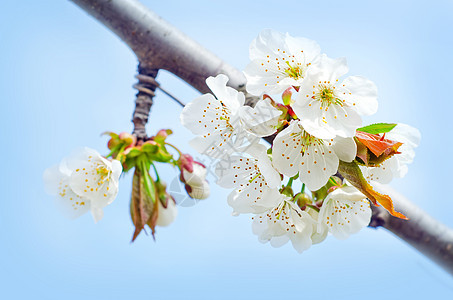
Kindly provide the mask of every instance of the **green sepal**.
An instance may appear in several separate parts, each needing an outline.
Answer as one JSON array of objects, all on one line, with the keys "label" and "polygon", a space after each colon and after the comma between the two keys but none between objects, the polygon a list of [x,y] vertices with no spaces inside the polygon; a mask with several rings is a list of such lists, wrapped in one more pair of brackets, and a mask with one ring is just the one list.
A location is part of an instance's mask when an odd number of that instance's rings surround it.
[{"label": "green sepal", "polygon": [[173,159],[173,155],[168,152],[164,146],[161,146],[156,153],[150,154],[148,154],[148,156],[150,159],[150,160],[158,162],[163,162],[165,163],[170,161]]},{"label": "green sepal", "polygon": [[145,142],[141,147],[142,151],[148,153],[148,154],[152,154],[157,153],[159,149],[159,145],[157,143],[153,143]]}]

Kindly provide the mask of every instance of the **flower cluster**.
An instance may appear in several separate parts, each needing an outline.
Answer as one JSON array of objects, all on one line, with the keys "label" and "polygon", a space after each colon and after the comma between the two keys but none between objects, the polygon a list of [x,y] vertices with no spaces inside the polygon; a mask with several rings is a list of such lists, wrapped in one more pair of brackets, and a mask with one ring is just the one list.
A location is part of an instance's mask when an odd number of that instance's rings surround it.
[{"label": "flower cluster", "polygon": [[[345,58],[333,59],[322,53],[316,42],[303,38],[297,38],[271,30],[264,30],[250,45],[250,64],[243,70],[247,80],[247,92],[261,98],[253,107],[246,105],[245,95],[227,86],[228,77],[222,74],[207,79],[206,83],[213,93],[203,95],[187,105],[181,115],[181,123],[197,136],[190,143],[197,151],[216,159],[215,171],[220,186],[233,189],[228,198],[228,203],[233,209],[233,215],[253,213],[253,231],[263,243],[269,241],[272,246],[280,246],[290,241],[299,253],[324,240],[328,232],[341,240],[368,225],[371,217],[370,201],[374,204],[380,204],[394,215],[403,218],[402,214],[394,211],[391,199],[374,191],[372,187],[373,179],[387,183],[393,176],[402,177],[407,171],[407,164],[413,160],[414,155],[413,148],[418,145],[420,136],[417,130],[407,125],[380,123],[362,127],[362,116],[374,114],[377,110],[377,88],[373,82],[363,77],[355,76],[344,77],[348,71]],[[271,149],[259,143],[261,137],[275,135]],[[298,179],[301,183],[301,191],[294,194],[293,183]],[[281,93],[283,104],[273,100]]]},{"label": "flower cluster", "polygon": [[[180,169],[180,180],[186,185],[186,189],[190,197],[198,199],[206,199],[209,195],[209,185],[205,179],[206,169],[203,165],[193,160],[190,155],[181,153],[179,149],[166,141],[172,130],[160,130],[156,135],[146,139],[138,140],[135,135],[123,132],[119,134],[111,132],[105,133],[111,137],[107,144],[111,152],[105,157],[101,156],[96,150],[85,148],[81,149],[68,158],[63,159],[59,165],[48,169],[44,172],[44,180],[48,193],[56,196],[57,205],[71,218],[76,218],[90,210],[96,222],[104,216],[102,208],[112,203],[118,192],[119,178],[121,173],[134,169],[130,210],[131,215],[135,228],[133,241],[147,224],[154,236],[156,226],[167,226],[174,221],[177,215],[176,203],[173,197],[167,190],[166,183],[160,179],[155,163],[167,163]],[[179,155],[178,160],[168,151],[167,147],[173,148]],[[154,177],[150,175],[150,170],[154,171]]]}]

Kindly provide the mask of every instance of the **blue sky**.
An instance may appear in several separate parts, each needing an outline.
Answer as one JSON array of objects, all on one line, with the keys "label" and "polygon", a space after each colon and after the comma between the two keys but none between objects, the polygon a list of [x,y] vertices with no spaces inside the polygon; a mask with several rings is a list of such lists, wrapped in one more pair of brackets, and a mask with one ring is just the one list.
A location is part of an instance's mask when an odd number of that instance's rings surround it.
[{"label": "blue sky", "polygon": [[[156,243],[150,236],[141,235],[134,244],[129,243],[133,229],[129,215],[131,175],[123,176],[118,197],[105,211],[105,218],[95,225],[88,214],[72,222],[61,216],[43,189],[42,172],[79,146],[89,146],[106,154],[106,138],[99,136],[104,131],[130,131],[135,92],[132,88],[137,62],[133,54],[116,36],[69,1],[1,1],[0,36],[1,154],[3,158],[2,197],[0,204],[0,296],[6,299],[128,299],[136,297],[163,299],[238,299],[288,297],[311,299],[380,299],[385,296],[423,299],[453,294],[453,281],[450,275],[384,229],[366,229],[342,242],[331,237],[300,255],[289,245],[277,249],[259,243],[251,231],[249,216],[233,217],[225,199],[228,191],[212,185],[212,197],[191,207],[181,207],[176,222],[167,228],[158,228]],[[453,3],[449,1],[416,2],[412,1],[287,1],[283,2],[269,1],[168,1],[142,1],[148,7],[235,67],[243,69],[248,62],[248,44],[265,27],[317,40],[323,51],[332,57],[347,56],[351,74],[362,75],[374,81],[379,89],[379,112],[365,119],[366,123],[381,121],[408,123],[420,129],[423,138],[414,163],[405,178],[394,181],[393,186],[437,219],[453,228],[453,202],[450,191],[452,161],[449,156],[453,145],[450,137],[452,104],[451,81],[453,38]],[[176,133],[169,139],[187,152],[195,153],[187,144],[192,135],[179,124],[179,107],[163,94],[158,92],[147,129],[151,133],[163,128],[171,128]],[[200,94],[193,89],[164,71],[157,77],[162,86],[187,103]],[[178,175],[170,168],[162,170],[163,176],[169,183]]]}]

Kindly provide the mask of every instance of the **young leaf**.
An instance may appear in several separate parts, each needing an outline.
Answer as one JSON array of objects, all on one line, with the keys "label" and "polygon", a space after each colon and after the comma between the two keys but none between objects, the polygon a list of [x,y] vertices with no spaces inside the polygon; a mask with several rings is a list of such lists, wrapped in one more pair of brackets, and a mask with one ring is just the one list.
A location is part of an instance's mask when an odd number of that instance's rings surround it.
[{"label": "young leaf", "polygon": [[377,192],[368,183],[363,176],[361,171],[356,162],[347,163],[340,160],[339,168],[338,170],[343,177],[349,181],[352,185],[358,189],[375,205],[380,205],[386,209],[391,215],[403,219],[409,219],[401,213],[394,210],[394,206],[392,200],[388,195],[384,195]]},{"label": "young leaf", "polygon": [[[149,224],[153,224],[157,218],[157,202],[155,198],[155,189],[153,196],[149,196],[145,182],[144,174],[136,167],[133,178],[131,201],[130,208],[131,213],[131,217],[135,227],[135,229],[132,240],[133,242],[147,223],[152,230],[153,235],[154,237],[154,228]],[[154,190],[154,183],[152,182],[151,184]]]},{"label": "young leaf", "polygon": [[369,149],[374,155],[378,157],[383,154],[390,156],[397,153],[398,148],[402,145],[402,143],[386,139],[376,134],[370,134],[365,132],[357,131],[355,137]]},{"label": "young leaf", "polygon": [[357,129],[357,131],[368,132],[366,133],[374,134],[378,134],[390,132],[397,124],[393,123],[376,123],[374,124],[368,125]]}]

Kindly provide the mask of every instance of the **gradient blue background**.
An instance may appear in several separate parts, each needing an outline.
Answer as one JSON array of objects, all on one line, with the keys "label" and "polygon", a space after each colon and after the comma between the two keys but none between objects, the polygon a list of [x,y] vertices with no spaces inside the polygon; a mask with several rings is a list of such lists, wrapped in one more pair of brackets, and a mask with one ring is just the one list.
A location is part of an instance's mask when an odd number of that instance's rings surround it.
[{"label": "gradient blue background", "polygon": [[[54,207],[52,198],[43,192],[42,172],[79,146],[89,146],[106,154],[106,138],[98,136],[104,131],[130,131],[135,92],[132,88],[137,62],[132,52],[112,33],[69,1],[29,1],[0,1],[0,121],[2,158],[0,216],[0,299],[273,299],[277,297],[296,299],[432,299],[445,299],[453,295],[453,279],[439,267],[385,230],[366,229],[343,242],[331,237],[300,255],[289,245],[277,249],[259,243],[250,230],[250,216],[232,217],[226,202],[227,191],[213,185],[211,198],[191,207],[181,207],[176,222],[167,228],[157,228],[157,242],[143,233],[134,244],[129,243],[133,229],[129,215],[130,175],[123,177],[117,201],[105,209],[105,218],[95,225],[89,214],[74,221],[66,220]],[[248,44],[264,28],[272,28],[317,40],[325,53],[332,57],[347,56],[351,74],[363,75],[373,80],[379,88],[380,106],[377,115],[365,119],[366,124],[376,121],[403,122],[419,127],[423,137],[415,160],[406,178],[393,181],[393,186],[440,221],[452,227],[453,200],[451,196],[452,140],[453,5],[451,1],[281,1],[143,1],[155,12],[231,64],[242,70],[248,62]],[[169,139],[186,151],[194,153],[186,142],[192,137],[179,123],[179,107],[159,91],[153,107],[148,128],[151,134],[161,128],[172,128],[176,134]],[[187,103],[199,94],[193,89],[164,71],[157,77],[161,85]],[[163,176],[169,182],[178,175],[174,170],[164,169]]]}]

